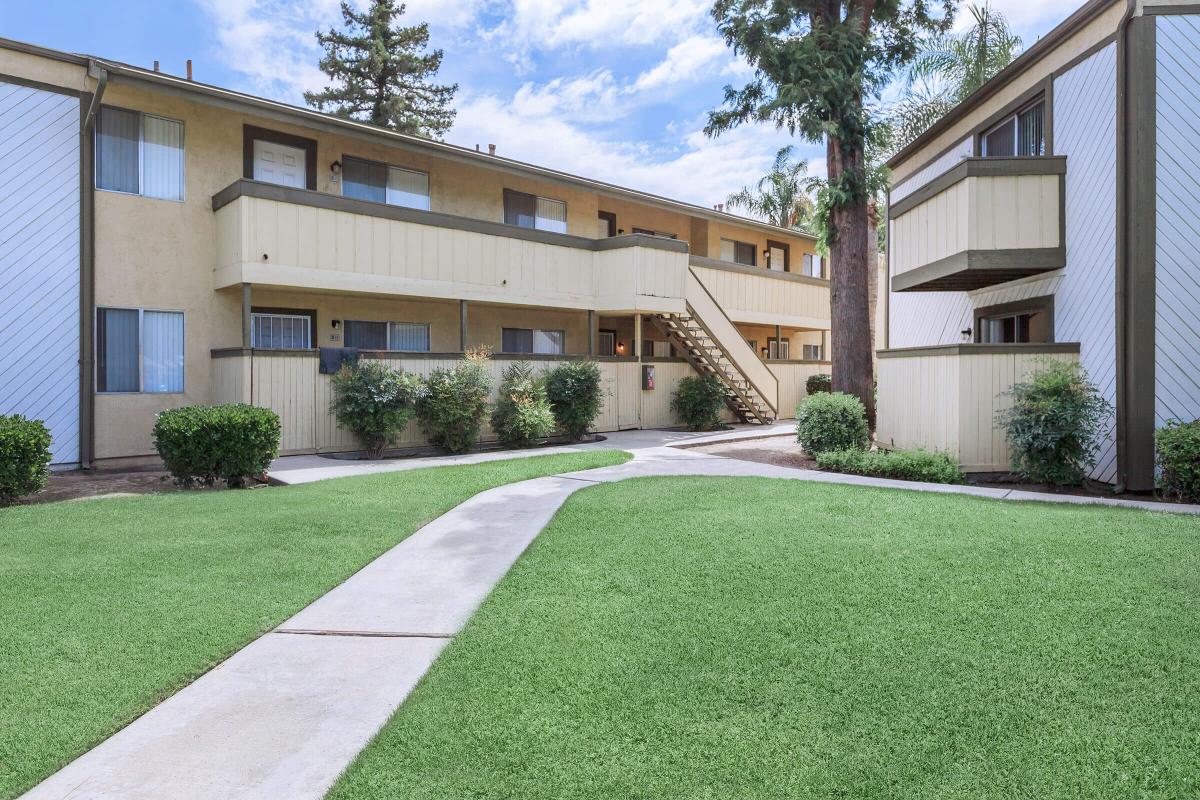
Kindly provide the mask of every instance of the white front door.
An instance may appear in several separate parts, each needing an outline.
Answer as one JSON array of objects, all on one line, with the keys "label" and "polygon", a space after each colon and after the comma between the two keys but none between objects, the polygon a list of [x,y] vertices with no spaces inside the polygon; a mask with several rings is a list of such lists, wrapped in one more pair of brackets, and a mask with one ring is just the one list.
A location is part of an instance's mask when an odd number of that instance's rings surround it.
[{"label": "white front door", "polygon": [[306,153],[304,149],[256,139],[253,144],[253,179],[303,189],[307,187],[306,164]]}]

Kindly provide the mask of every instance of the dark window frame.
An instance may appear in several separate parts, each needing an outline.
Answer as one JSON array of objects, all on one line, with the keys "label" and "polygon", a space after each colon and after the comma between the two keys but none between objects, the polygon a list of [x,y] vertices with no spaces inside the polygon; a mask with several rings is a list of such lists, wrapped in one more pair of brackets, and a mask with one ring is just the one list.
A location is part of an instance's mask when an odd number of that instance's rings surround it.
[{"label": "dark window frame", "polygon": [[599,350],[600,335],[604,334],[608,334],[612,336],[613,344],[613,351],[611,354],[597,353],[597,355],[609,355],[614,356],[618,355],[617,350],[617,345],[618,341],[616,329],[597,328],[597,349]]},{"label": "dark window frame", "polygon": [[598,219],[606,220],[608,227],[608,236],[612,237],[617,235],[617,216],[614,212],[602,211],[598,211]]},{"label": "dark window frame", "polygon": [[770,254],[770,249],[782,249],[784,253],[784,263],[782,272],[790,272],[790,248],[789,244],[783,242],[767,239],[768,261],[768,267],[774,270],[774,266],[769,263]]},{"label": "dark window frame", "polygon": [[266,128],[244,124],[243,129],[243,174],[246,179],[253,179],[254,165],[253,144],[256,139],[290,147],[305,149],[306,189],[312,191],[317,190],[317,140]]},{"label": "dark window frame", "polygon": [[317,349],[317,313],[315,309],[300,309],[280,307],[269,307],[251,306],[251,314],[270,314],[300,316],[307,316],[310,320],[310,338],[309,349]]},{"label": "dark window frame", "polygon": [[1000,317],[1017,316],[1023,314],[1046,313],[1048,317],[1049,339],[1047,343],[1052,343],[1056,341],[1055,319],[1054,309],[1055,303],[1055,295],[1042,295],[1036,297],[1000,304],[975,308],[973,312],[973,342],[982,344],[982,320]]},{"label": "dark window frame", "polygon": [[[383,204],[401,208],[413,208],[417,210],[432,210],[432,200],[431,175],[428,170],[422,170],[402,165],[359,156],[352,153],[343,152],[341,157],[342,173],[340,180],[340,185],[341,196],[346,197],[345,190],[345,167],[348,160],[357,161],[373,166],[384,168],[384,199],[380,201],[365,201],[369,202],[379,202]],[[408,172],[422,174],[426,179],[426,197],[428,201],[429,208],[423,209],[413,206],[405,206],[387,202],[387,183],[388,173],[392,168]]]}]

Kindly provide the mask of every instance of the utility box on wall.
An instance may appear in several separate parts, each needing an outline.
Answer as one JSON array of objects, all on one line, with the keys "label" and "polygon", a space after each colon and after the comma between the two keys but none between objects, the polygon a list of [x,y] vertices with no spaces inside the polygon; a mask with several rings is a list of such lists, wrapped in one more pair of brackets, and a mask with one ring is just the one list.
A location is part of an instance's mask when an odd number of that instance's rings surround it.
[{"label": "utility box on wall", "polygon": [[655,387],[655,366],[651,364],[644,364],[642,367],[642,390],[653,390]]}]

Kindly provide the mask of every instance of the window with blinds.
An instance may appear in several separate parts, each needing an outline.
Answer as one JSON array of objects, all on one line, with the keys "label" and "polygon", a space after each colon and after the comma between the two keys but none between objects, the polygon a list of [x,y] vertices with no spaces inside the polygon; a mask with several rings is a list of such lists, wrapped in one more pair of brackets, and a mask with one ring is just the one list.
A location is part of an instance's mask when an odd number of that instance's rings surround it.
[{"label": "window with blinds", "polygon": [[1039,101],[1006,118],[981,136],[981,150],[984,157],[1010,157],[1017,156],[1028,157],[1045,155],[1045,100]]},{"label": "window with blinds", "polygon": [[103,106],[96,124],[96,150],[95,181],[97,189],[143,195],[147,197],[180,201],[184,200],[184,131],[182,122],[126,109]]},{"label": "window with blinds", "polygon": [[424,210],[430,209],[429,178],[427,173],[393,166],[348,156],[342,156],[342,194],[346,197]]},{"label": "window with blinds", "polygon": [[312,319],[310,315],[267,312],[253,312],[251,319],[251,345],[256,348],[271,349],[309,349],[313,348],[312,331]]},{"label": "window with blinds", "polygon": [[184,312],[118,308],[98,308],[96,320],[96,391],[102,393],[181,393],[184,389]]},{"label": "window with blinds", "polygon": [[550,330],[503,328],[501,349],[505,353],[565,354],[565,332],[561,330]]},{"label": "window with blinds", "polygon": [[822,356],[822,346],[818,344],[802,344],[803,358],[805,360],[821,360]]},{"label": "window with blinds", "polygon": [[814,254],[803,254],[803,274],[810,277],[823,278],[823,262],[821,256]]},{"label": "window with blinds", "polygon": [[346,320],[345,325],[345,346],[367,350],[411,352],[428,352],[430,348],[430,325],[423,323],[367,321]]},{"label": "window with blinds", "polygon": [[721,260],[744,265],[756,266],[756,249],[755,244],[722,238],[720,242],[721,246]]},{"label": "window with blinds", "polygon": [[566,210],[566,203],[561,201],[507,189],[503,189],[504,223],[521,227],[560,233],[567,233]]}]

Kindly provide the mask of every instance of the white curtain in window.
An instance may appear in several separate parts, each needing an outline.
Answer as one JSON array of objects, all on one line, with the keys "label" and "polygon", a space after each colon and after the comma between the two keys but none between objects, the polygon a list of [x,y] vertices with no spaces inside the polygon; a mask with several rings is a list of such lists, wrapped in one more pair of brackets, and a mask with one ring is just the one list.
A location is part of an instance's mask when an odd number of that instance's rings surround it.
[{"label": "white curtain in window", "polygon": [[103,107],[98,118],[96,133],[96,186],[101,189],[138,194],[140,189],[139,174],[139,113],[110,107]]},{"label": "white curtain in window", "polygon": [[726,239],[721,239],[720,244],[720,258],[722,261],[731,262],[735,262],[735,244],[733,241]]},{"label": "white curtain in window", "polygon": [[142,193],[147,197],[176,200],[184,200],[183,126],[181,122],[145,115],[143,119],[143,161]]},{"label": "white curtain in window", "polygon": [[560,201],[538,197],[536,203],[536,228],[542,230],[561,233],[566,233],[567,229],[566,216],[566,204]]},{"label": "white curtain in window", "polygon": [[541,354],[563,354],[565,351],[564,344],[565,336],[563,331],[535,330],[533,338],[533,352]]},{"label": "white curtain in window", "polygon": [[138,342],[139,312],[135,309],[101,309],[97,311],[97,391],[102,392],[139,392]]},{"label": "white curtain in window", "polygon": [[429,326],[427,324],[398,322],[390,324],[388,336],[388,349],[396,351],[421,352],[428,352],[430,348]]},{"label": "white curtain in window", "polygon": [[143,391],[153,393],[182,392],[184,387],[184,314],[179,312],[145,311],[143,315],[142,333],[143,347]]},{"label": "white curtain in window", "polygon": [[428,177],[426,173],[392,167],[388,170],[386,202],[390,204],[425,210],[430,208]]}]

